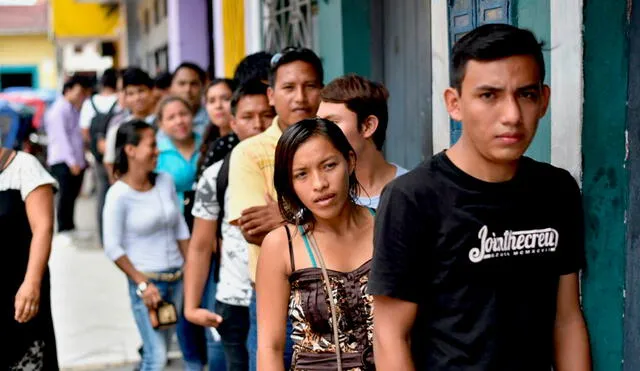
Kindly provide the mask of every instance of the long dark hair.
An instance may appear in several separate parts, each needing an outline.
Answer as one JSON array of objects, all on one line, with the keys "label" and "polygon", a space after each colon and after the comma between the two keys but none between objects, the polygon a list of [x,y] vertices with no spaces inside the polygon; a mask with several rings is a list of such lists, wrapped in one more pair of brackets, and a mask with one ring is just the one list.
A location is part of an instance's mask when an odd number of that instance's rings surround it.
[{"label": "long dark hair", "polygon": [[[199,150],[200,156],[197,165],[197,169],[201,168],[206,158],[206,154],[210,146],[214,141],[220,137],[220,132],[218,127],[210,121],[204,134],[202,140],[201,145]],[[217,85],[222,83],[227,85],[233,94],[236,88],[236,84],[235,80],[224,78],[215,78],[209,83],[204,91],[205,105],[206,103],[206,98],[210,89]]]},{"label": "long dark hair", "polygon": [[[343,156],[349,162],[351,155],[355,156],[355,152],[342,131],[336,124],[329,120],[317,118],[303,120],[288,128],[279,139],[276,149],[275,156],[274,184],[278,197],[279,208],[284,220],[291,224],[307,226],[309,231],[315,222],[315,218],[304,205],[294,190],[293,181],[293,158],[299,147],[311,138],[317,136],[325,137]],[[355,203],[361,189],[354,170],[349,176],[349,202]]]},{"label": "long dark hair", "polygon": [[[134,119],[122,124],[118,129],[116,136],[116,155],[114,165],[113,174],[115,178],[118,178],[125,174],[129,171],[129,164],[125,149],[125,145],[132,145],[136,146],[139,144],[142,137],[142,131],[149,129],[154,130],[151,125],[142,120]],[[150,175],[152,182],[155,177],[154,175]]]}]

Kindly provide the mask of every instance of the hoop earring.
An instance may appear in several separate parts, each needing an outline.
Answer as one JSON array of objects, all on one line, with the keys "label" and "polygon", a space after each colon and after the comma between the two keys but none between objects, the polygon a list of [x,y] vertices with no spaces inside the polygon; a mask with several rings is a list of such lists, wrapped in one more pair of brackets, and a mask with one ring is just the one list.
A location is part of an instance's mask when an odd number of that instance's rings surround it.
[{"label": "hoop earring", "polygon": [[304,215],[306,211],[306,207],[302,207],[295,213],[294,217],[297,225],[302,225],[303,219],[304,219]]}]

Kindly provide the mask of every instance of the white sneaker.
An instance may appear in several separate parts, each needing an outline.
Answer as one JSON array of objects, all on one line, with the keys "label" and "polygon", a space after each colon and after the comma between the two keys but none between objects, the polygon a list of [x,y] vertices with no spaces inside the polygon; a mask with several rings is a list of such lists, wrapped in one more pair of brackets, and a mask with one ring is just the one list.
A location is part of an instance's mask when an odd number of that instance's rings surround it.
[{"label": "white sneaker", "polygon": [[61,248],[72,246],[73,244],[72,232],[68,231],[63,231],[65,232],[58,232],[54,237],[53,241],[53,245],[56,247],[63,247]]}]

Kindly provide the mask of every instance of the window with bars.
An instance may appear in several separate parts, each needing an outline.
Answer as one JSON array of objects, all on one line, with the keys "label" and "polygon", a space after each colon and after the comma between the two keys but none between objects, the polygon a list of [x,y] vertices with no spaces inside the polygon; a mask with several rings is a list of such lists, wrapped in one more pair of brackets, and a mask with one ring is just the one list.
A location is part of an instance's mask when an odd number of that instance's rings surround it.
[{"label": "window with bars", "polygon": [[316,37],[317,33],[316,29],[318,9],[317,0],[262,0],[263,12],[263,41],[264,49],[271,52],[276,52],[281,50],[288,46],[300,46],[312,49],[317,49],[317,44]]},{"label": "window with bars", "polygon": [[149,34],[150,30],[150,17],[149,10],[147,9],[145,9],[143,13],[143,24],[144,28],[143,29],[145,34]]},{"label": "window with bars", "polygon": [[[491,23],[512,23],[511,11],[511,0],[449,0],[449,38],[451,47],[462,37],[467,33],[479,26]],[[451,120],[450,140],[451,146],[458,140],[462,132],[462,127],[460,122]]]},{"label": "window with bars", "polygon": [[161,6],[162,8],[161,0],[154,0],[154,7],[153,5],[154,11],[154,24],[157,25],[159,24],[162,18],[162,13]]}]

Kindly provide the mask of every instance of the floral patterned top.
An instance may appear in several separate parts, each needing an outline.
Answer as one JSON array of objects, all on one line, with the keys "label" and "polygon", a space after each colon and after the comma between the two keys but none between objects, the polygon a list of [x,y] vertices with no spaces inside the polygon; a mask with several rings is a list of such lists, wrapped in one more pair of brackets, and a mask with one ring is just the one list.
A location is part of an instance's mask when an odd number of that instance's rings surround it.
[{"label": "floral patterned top", "polygon": [[[289,313],[293,326],[292,339],[294,343],[294,351],[292,363],[292,370],[335,370],[337,365],[330,306],[321,268],[313,267],[296,270],[293,260],[293,251],[290,243],[290,256],[293,271],[289,278],[291,289],[289,305]],[[373,297],[367,293],[368,278],[371,266],[371,259],[354,271],[346,272],[327,270],[333,292],[337,314],[339,340],[343,369],[354,371],[374,370],[372,341],[373,333]]]}]

